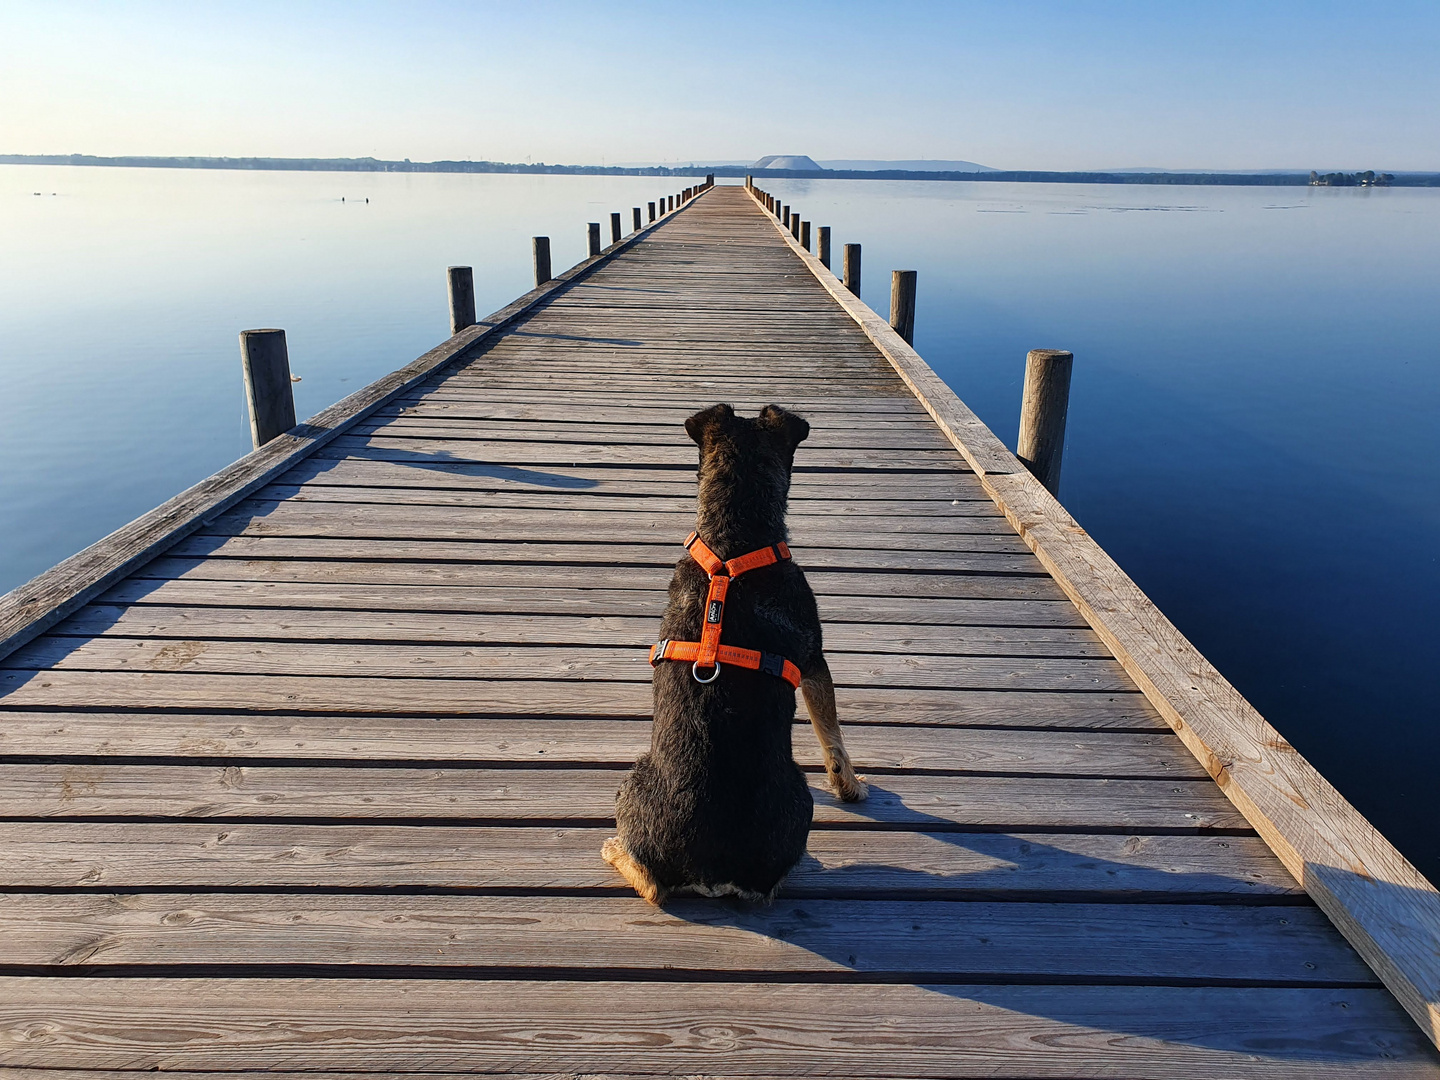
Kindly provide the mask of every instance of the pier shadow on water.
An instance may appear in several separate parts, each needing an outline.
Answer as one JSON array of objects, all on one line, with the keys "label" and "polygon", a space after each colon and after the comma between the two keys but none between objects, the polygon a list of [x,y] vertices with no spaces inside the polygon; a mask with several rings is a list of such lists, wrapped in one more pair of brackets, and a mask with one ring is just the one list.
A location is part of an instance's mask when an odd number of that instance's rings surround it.
[{"label": "pier shadow on water", "polygon": [[[905,829],[967,852],[980,868],[944,873],[880,863],[854,863],[828,868],[807,851],[772,906],[680,895],[665,903],[666,915],[698,924],[733,928],[808,950],[828,962],[816,981],[903,986],[1072,1026],[1075,1032],[1052,1032],[1048,1041],[1073,1040],[1077,1054],[1096,1044],[1089,1031],[1109,1032],[1098,1045],[1123,1037],[1174,1046],[1179,1067],[1186,1046],[1235,1054],[1237,1070],[1258,1064],[1258,1059],[1329,1069],[1402,1060],[1440,1062],[1440,1056],[1397,1003],[1385,1031],[1373,1031],[1374,1010],[1350,1007],[1357,993],[1370,1003],[1385,990],[1357,957],[1315,970],[1310,977],[1248,976],[1243,938],[1206,942],[1201,961],[1154,962],[1154,944],[1132,963],[1113,955],[1124,939],[1090,945],[1085,919],[1101,909],[1112,915],[1148,901],[1174,910],[1180,927],[1185,907],[1262,905],[1279,917],[1311,907],[1304,894],[1261,889],[1246,895],[1255,882],[1225,874],[1163,869],[1066,850],[1055,837],[957,828],[953,822],[912,809]],[[1015,924],[997,928],[983,921],[996,904],[1018,911],[1052,913],[1075,904],[1073,936],[1054,965],[1030,955],[1007,961],[1003,941],[990,951],[990,938],[1014,937]],[[1028,887],[1025,877],[1049,864],[1086,877],[1089,890]],[[866,814],[863,802],[847,809],[888,828],[872,836],[890,836],[896,821]],[[942,901],[911,913],[894,908],[905,901]],[[1214,954],[1226,950],[1234,961],[1222,976]],[[1312,939],[1296,938],[1295,949],[1309,957]],[[1167,834],[1136,834],[1130,841],[1163,840]],[[973,965],[956,954],[968,946],[977,952]],[[769,948],[756,949],[757,968],[764,968]],[[871,777],[871,796],[889,793]],[[1194,958],[1201,945],[1192,940],[1188,950]],[[883,927],[873,917],[886,908]],[[1125,1055],[1115,1047],[1115,1065]]]}]

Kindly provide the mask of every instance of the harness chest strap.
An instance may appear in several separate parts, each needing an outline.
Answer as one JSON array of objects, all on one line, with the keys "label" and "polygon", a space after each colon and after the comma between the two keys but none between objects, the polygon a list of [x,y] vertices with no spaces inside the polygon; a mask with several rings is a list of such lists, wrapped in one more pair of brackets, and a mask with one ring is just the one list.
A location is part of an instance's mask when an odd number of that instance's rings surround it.
[{"label": "harness chest strap", "polygon": [[[783,542],[757,550],[727,561],[721,560],[700,538],[697,532],[692,532],[683,544],[692,557],[710,576],[700,642],[662,641],[651,647],[649,660],[652,666],[660,660],[690,661],[695,681],[710,682],[719,676],[721,662],[782,677],[798,689],[801,681],[800,670],[791,661],[775,654],[720,644],[725,600],[732,577],[791,558],[788,546]],[[699,668],[712,668],[714,672],[710,679],[700,680],[698,673]]]}]

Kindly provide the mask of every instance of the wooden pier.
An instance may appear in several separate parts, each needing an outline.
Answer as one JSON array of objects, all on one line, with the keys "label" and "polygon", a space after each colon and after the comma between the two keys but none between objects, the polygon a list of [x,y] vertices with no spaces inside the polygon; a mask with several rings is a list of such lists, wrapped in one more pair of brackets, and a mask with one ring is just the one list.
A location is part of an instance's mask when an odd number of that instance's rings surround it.
[{"label": "wooden pier", "polygon": [[[1230,688],[884,321],[859,302],[743,187],[710,187],[426,355],[0,600],[0,1068],[5,1076],[76,1080],[129,1072],[604,1076],[1073,1077],[1439,1077],[1440,919],[1435,891]],[[600,858],[622,772],[649,743],[649,645],[693,510],[695,450],[680,422],[716,400],[751,412],[773,401],[806,414],[814,432],[796,456],[791,545],[818,593],[848,746],[873,787],[868,803],[842,805],[825,793],[813,736],[797,728],[797,757],[815,776],[816,808],[808,855],[772,907],[683,898],[658,911],[641,902]]]}]

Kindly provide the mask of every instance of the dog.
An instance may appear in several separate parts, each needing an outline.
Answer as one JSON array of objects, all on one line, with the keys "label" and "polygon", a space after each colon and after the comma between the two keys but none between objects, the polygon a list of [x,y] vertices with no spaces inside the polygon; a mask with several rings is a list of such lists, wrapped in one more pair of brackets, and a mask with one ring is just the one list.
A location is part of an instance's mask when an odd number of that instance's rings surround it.
[{"label": "dog", "polygon": [[[796,682],[804,695],[832,789],[842,801],[863,801],[868,791],[846,752],[838,722],[833,682],[822,649],[822,630],[815,598],[800,568],[789,560],[785,516],[795,450],[810,432],[805,419],[773,404],[753,419],[738,416],[729,404],[720,404],[689,417],[684,428],[699,447],[697,527],[671,579],[660,645],[652,650],[654,711],[651,749],[638,760],[617,794],[618,835],[606,841],[601,854],[648,901],[658,906],[674,890],[768,902],[805,850],[814,806],[809,787],[791,752]],[[711,623],[726,656],[755,649],[760,665],[753,670],[736,662],[684,662],[705,647],[704,626]],[[731,561],[716,609],[716,582],[701,562]],[[761,565],[735,572],[736,560],[754,555]]]}]

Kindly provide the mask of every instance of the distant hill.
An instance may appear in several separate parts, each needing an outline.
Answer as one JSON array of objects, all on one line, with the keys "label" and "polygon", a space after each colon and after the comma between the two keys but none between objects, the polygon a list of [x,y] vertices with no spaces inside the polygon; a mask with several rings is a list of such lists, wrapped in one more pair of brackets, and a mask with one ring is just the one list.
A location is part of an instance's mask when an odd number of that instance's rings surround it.
[{"label": "distant hill", "polygon": [[761,158],[749,166],[755,170],[778,169],[796,171],[823,171],[823,167],[806,155],[770,155]]},{"label": "distant hill", "polygon": [[891,161],[877,160],[827,160],[819,163],[824,169],[864,171],[956,172],[987,172],[998,171],[990,167],[969,161],[924,159]]}]

